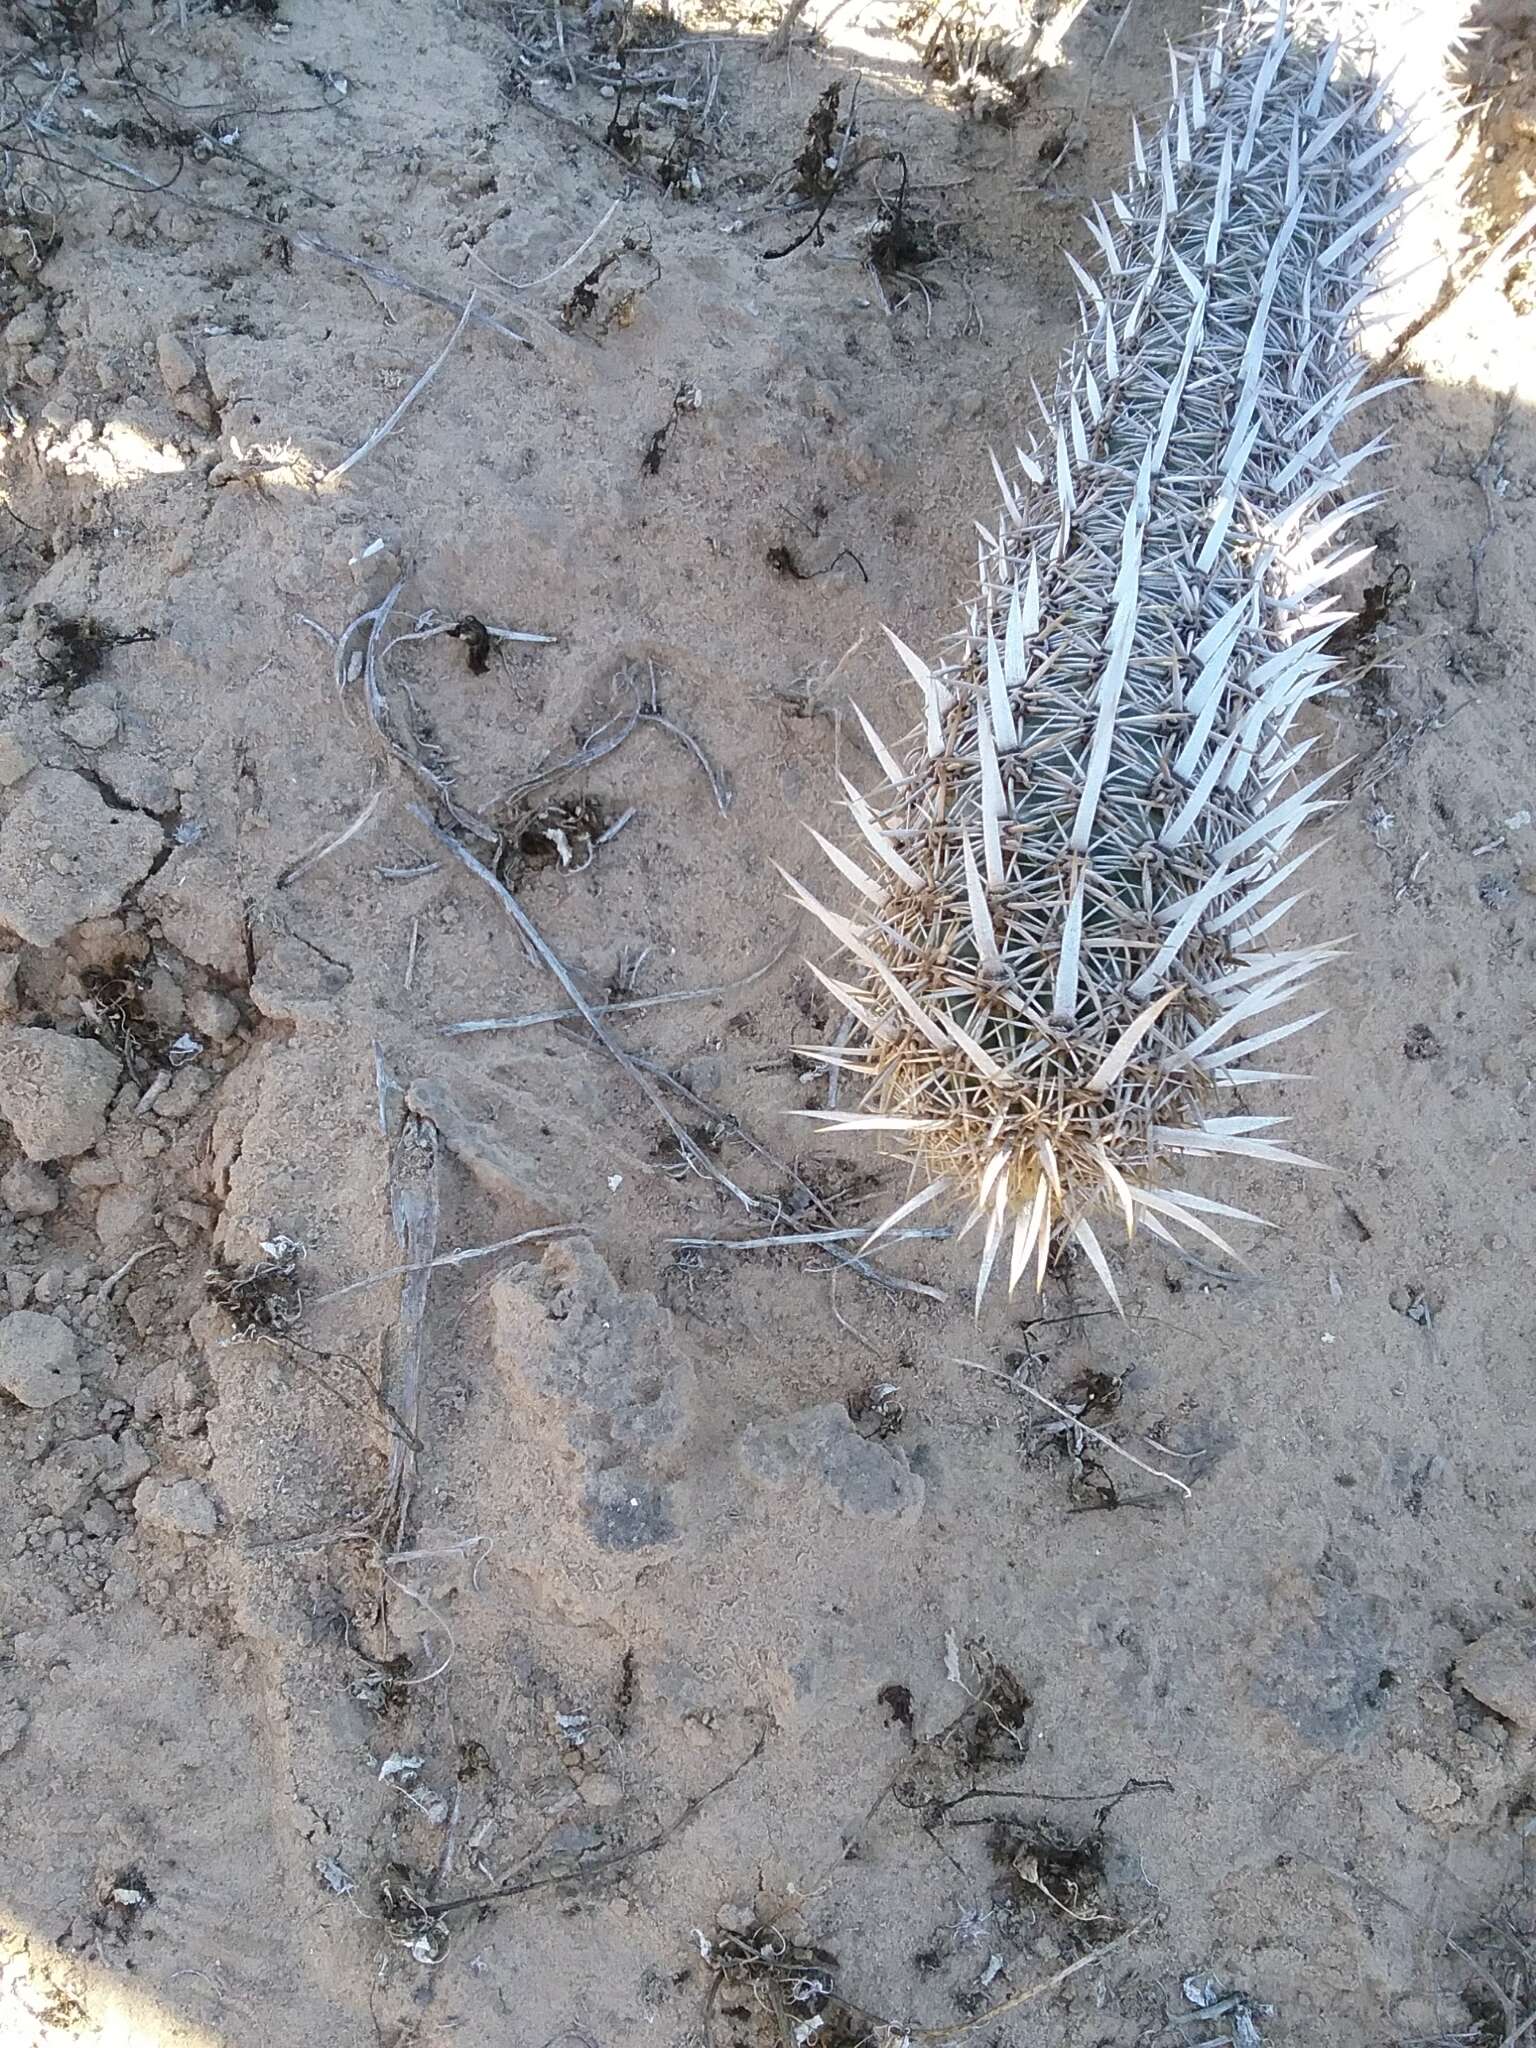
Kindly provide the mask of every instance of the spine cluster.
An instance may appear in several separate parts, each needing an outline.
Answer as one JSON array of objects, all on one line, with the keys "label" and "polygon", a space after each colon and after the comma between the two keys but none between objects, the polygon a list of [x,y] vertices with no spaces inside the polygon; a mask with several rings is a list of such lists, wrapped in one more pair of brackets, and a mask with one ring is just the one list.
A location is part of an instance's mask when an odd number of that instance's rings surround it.
[{"label": "spine cluster", "polygon": [[885,779],[867,794],[846,783],[857,853],[814,836],[857,900],[846,916],[790,884],[852,959],[845,978],[821,977],[852,1023],[820,1056],[868,1083],[859,1110],[818,1112],[836,1129],[893,1134],[917,1182],[876,1236],[943,1197],[963,1203],[982,1234],[977,1303],[995,1269],[1041,1284],[1052,1250],[1070,1239],[1114,1297],[1102,1228],[1221,1240],[1211,1219],[1257,1220],[1172,1179],[1181,1158],[1217,1154],[1295,1162],[1271,1133],[1282,1118],[1230,1112],[1244,1084],[1280,1080],[1273,1050],[1315,1019],[1289,1011],[1334,945],[1278,946],[1274,932],[1299,896],[1290,886],[1317,846],[1292,851],[1298,832],[1329,803],[1297,717],[1333,681],[1338,582],[1370,552],[1343,537],[1369,499],[1347,489],[1378,441],[1338,454],[1334,438],[1370,396],[1354,335],[1399,195],[1405,124],[1384,119],[1385,88],[1341,73],[1337,46],[1305,48],[1280,19],[1261,31],[1234,25],[1174,63],[1174,103],[1150,144],[1133,126],[1131,179],[1089,222],[1099,257],[1092,272],[1074,262],[1084,318],[1038,432],[998,471],[1000,522],[981,536],[979,591],[952,659],[930,663],[890,636],[922,702],[919,728],[900,755],[858,714]]}]

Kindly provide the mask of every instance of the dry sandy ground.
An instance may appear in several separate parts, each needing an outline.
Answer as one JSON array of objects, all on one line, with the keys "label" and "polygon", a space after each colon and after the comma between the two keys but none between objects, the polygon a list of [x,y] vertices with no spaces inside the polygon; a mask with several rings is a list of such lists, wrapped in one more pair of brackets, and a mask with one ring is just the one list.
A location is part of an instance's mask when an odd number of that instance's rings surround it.
[{"label": "dry sandy ground", "polygon": [[[1131,1254],[1122,1324],[1053,1278],[1043,1304],[967,1313],[965,1248],[901,1245],[882,1270],[950,1297],[895,1292],[808,1252],[694,1250],[675,1241],[859,1223],[901,1185],[895,1163],[810,1141],[782,1112],[824,1098],[788,1050],[825,1022],[773,860],[833,817],[838,759],[864,773],[850,694],[887,729],[908,723],[878,623],[925,647],[950,630],[991,498],[986,467],[1068,334],[1083,204],[1121,175],[1130,107],[1157,115],[1187,4],[1085,7],[1033,86],[978,107],[924,70],[892,7],[845,0],[815,43],[764,56],[761,20],[604,18],[473,0],[74,7],[13,0],[5,24],[0,691],[0,1268],[0,2037],[7,2043],[571,2044],[957,2041],[1008,2044],[1499,2042],[1527,1889],[1536,1712],[1530,1518],[1536,911],[1536,423],[1522,264],[1497,263],[1422,332],[1391,416],[1370,584],[1393,590],[1359,684],[1321,715],[1327,755],[1360,759],[1297,928],[1354,934],[1294,1100],[1300,1140],[1333,1170],[1217,1189],[1274,1217],[1246,1273]],[[547,645],[422,632],[384,664],[385,715],[507,831],[515,898],[589,1000],[743,985],[608,1020],[626,1071],[579,1024],[444,1037],[444,1024],[560,1008],[566,997],[493,893],[411,810],[428,795],[379,743],[343,627],[404,581],[381,640],[435,617],[553,635]],[[1474,54],[1486,115],[1463,235],[1482,250],[1531,203],[1527,11],[1508,8]],[[818,95],[853,84],[868,161],[833,193],[820,240],[770,261],[812,218],[786,209]],[[448,342],[455,318],[393,272],[500,321],[467,327],[393,436],[331,478]],[[1028,1378],[1189,1490],[1127,1465],[960,1357]],[[640,167],[597,80],[626,32]],[[659,709],[602,759],[525,784],[639,708]],[[871,235],[890,234],[904,161],[907,278],[871,271]],[[539,1229],[555,1234],[461,1267],[349,1284]]]}]

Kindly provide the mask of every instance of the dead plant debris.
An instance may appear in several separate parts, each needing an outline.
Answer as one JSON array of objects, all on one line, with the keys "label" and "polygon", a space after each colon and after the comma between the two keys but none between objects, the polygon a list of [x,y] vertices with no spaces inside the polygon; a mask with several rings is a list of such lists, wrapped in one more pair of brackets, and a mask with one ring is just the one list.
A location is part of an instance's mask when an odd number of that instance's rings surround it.
[{"label": "dead plant debris", "polygon": [[674,395],[668,417],[650,436],[641,464],[642,474],[652,476],[659,474],[672,434],[680,419],[689,413],[698,411],[702,405],[702,394],[697,387],[685,382],[679,385]]},{"label": "dead plant debris", "polygon": [[640,299],[660,281],[663,271],[647,231],[637,230],[625,234],[619,243],[602,253],[571,290],[560,310],[560,323],[569,332],[580,323],[592,321],[597,314],[605,281],[617,271],[614,294],[594,330],[601,336],[630,325]]},{"label": "dead plant debris", "polygon": [[248,1341],[277,1340],[287,1336],[303,1318],[305,1300],[299,1274],[308,1252],[302,1243],[282,1233],[261,1244],[261,1258],[238,1267],[218,1257],[209,1267],[204,1281],[208,1299],[230,1316],[238,1336]]}]

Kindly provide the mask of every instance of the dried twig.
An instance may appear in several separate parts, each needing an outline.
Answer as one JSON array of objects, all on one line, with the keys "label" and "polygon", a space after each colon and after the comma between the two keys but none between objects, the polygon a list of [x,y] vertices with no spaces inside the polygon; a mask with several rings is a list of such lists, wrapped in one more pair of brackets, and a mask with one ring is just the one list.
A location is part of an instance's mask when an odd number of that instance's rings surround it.
[{"label": "dried twig", "polygon": [[722,774],[715,769],[699,744],[686,730],[661,712],[658,701],[658,686],[653,662],[648,664],[650,685],[648,702],[642,705],[637,717],[641,723],[653,724],[670,733],[685,745],[702,767],[709,781],[711,790],[721,815],[728,813],[732,799],[732,793]]},{"label": "dried twig", "polygon": [[[795,1233],[773,1233],[759,1236],[731,1238],[699,1237],[676,1237],[668,1239],[668,1243],[679,1248],[742,1251],[789,1248],[803,1246],[829,1246],[868,1236],[867,1228],[861,1226]],[[887,1234],[886,1242],[893,1243],[915,1240],[943,1240],[953,1235],[949,1228],[942,1227],[898,1229]]]},{"label": "dried twig", "polygon": [[476,294],[472,291],[461,312],[457,324],[442,349],[382,423],[346,458],[323,475],[321,482],[334,485],[396,429],[415,400],[423,393],[439,372],[476,310]]},{"label": "dried twig", "polygon": [[[665,992],[650,996],[630,996],[591,1005],[592,1014],[603,1015],[651,1009],[699,1000],[716,999],[736,992],[764,978],[781,963],[789,949],[789,942],[778,950],[769,961],[736,980],[706,987]],[[527,1013],[512,1017],[471,1020],[440,1026],[440,1035],[449,1037],[489,1032],[516,1031],[532,1027],[582,1020],[583,1012],[567,1009]]]},{"label": "dried twig", "polygon": [[473,260],[504,288],[514,291],[533,290],[551,282],[575,264],[601,235],[622,202],[616,198],[608,207],[602,218],[571,254],[547,272],[533,278],[513,279],[500,276],[473,248],[469,252]]},{"label": "dried twig", "polygon": [[427,1909],[435,1918],[460,1909],[493,1903],[539,1889],[579,1881],[655,1852],[691,1824],[709,1801],[731,1785],[762,1753],[768,1736],[762,1732],[750,1751],[717,1781],[688,1800],[676,1817],[640,1842],[562,1871],[538,1873],[485,1891],[432,1901]]},{"label": "dried twig", "polygon": [[281,872],[276,880],[275,887],[279,890],[286,889],[363,831],[371,821],[383,795],[383,790],[376,790],[353,821],[338,834],[301,856]]},{"label": "dried twig", "polygon": [[671,1111],[663,1097],[632,1056],[613,1039],[512,891],[459,841],[418,805],[410,806],[413,813],[495,897],[531,951],[558,982],[602,1046],[640,1090],[667,1125],[684,1160],[699,1173],[720,1183],[750,1211],[754,1201],[714,1164]]},{"label": "dried twig", "polygon": [[[390,1214],[395,1237],[406,1264],[393,1345],[386,1355],[384,1392],[401,1419],[409,1438],[392,1437],[381,1518],[386,1540],[396,1550],[404,1541],[416,1485],[416,1444],[421,1392],[423,1335],[428,1292],[435,1259],[440,1210],[438,1182],[439,1136],[431,1121],[414,1114],[400,1114],[390,1158]],[[381,1103],[383,1078],[393,1079],[381,1066]]]},{"label": "dried twig", "polygon": [[485,1246],[472,1247],[436,1256],[427,1261],[395,1266],[375,1273],[313,1298],[310,1307],[324,1306],[384,1282],[416,1274],[455,1267],[499,1254],[526,1244],[561,1235],[578,1227],[574,1224],[559,1224],[535,1228]]},{"label": "dried twig", "polygon": [[971,1360],[955,1358],[952,1362],[1001,1381],[1013,1391],[1026,1395],[1068,1422],[1074,1429],[1091,1438],[1104,1448],[1150,1476],[1158,1479],[1188,1498],[1193,1498],[1192,1489],[1177,1477],[1152,1466],[1125,1449],[1104,1433],[1039,1391],[1016,1373],[1005,1373]]}]

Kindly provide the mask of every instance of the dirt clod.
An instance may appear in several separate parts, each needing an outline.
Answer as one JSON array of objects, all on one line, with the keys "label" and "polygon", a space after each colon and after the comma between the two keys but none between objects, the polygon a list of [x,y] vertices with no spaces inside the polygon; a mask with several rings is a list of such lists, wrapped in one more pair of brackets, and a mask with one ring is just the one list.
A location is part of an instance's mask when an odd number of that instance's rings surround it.
[{"label": "dirt clod", "polygon": [[77,1344],[72,1330],[55,1316],[22,1309],[0,1318],[0,1390],[27,1408],[46,1409],[74,1396],[81,1388]]},{"label": "dirt clod", "polygon": [[8,1122],[28,1161],[41,1162],[72,1158],[92,1149],[106,1133],[106,1113],[121,1078],[121,1062],[99,1042],[41,1028],[13,1026],[0,1030],[0,1115]]},{"label": "dirt clod", "polygon": [[21,938],[39,947],[54,944],[84,920],[114,915],[128,894],[149,872],[165,841],[159,825],[141,813],[110,808],[89,781],[66,770],[39,769],[27,780],[0,823],[0,920]]}]

